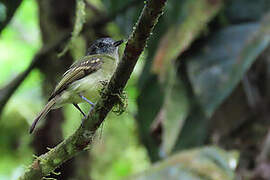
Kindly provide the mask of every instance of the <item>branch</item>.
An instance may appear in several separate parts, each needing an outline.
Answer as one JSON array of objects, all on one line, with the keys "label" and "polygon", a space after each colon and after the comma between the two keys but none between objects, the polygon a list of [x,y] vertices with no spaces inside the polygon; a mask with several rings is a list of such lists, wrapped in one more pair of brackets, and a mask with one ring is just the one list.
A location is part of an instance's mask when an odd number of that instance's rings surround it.
[{"label": "branch", "polygon": [[39,179],[47,175],[63,163],[74,156],[78,153],[84,151],[91,142],[94,134],[104,120],[107,115],[112,108],[118,101],[118,94],[122,92],[134,68],[136,63],[146,44],[148,38],[159,17],[162,13],[166,0],[148,0],[144,8],[133,32],[129,38],[126,46],[122,60],[119,64],[116,71],[110,81],[108,85],[103,92],[100,99],[83,124],[68,138],[45,154],[42,155],[35,159],[33,163],[20,178],[21,180],[28,179],[26,180]]},{"label": "branch", "polygon": [[[20,85],[36,65],[37,64],[42,60],[41,56],[45,55],[51,51],[58,49],[62,44],[66,40],[70,39],[70,33],[66,33],[60,40],[58,40],[52,44],[51,49],[50,47],[43,49],[38,53],[36,55],[33,59],[32,61],[25,71],[21,73],[17,76],[8,84],[4,87],[0,89],[0,116],[4,107],[12,95],[15,91]],[[86,24],[83,28],[83,32],[85,32],[92,28],[96,28],[102,26],[111,21],[117,17],[117,15],[124,13],[128,8],[132,7],[138,3],[140,1],[142,2],[142,0],[138,0],[134,0],[120,9],[120,10],[105,17],[101,18],[97,21]]]}]

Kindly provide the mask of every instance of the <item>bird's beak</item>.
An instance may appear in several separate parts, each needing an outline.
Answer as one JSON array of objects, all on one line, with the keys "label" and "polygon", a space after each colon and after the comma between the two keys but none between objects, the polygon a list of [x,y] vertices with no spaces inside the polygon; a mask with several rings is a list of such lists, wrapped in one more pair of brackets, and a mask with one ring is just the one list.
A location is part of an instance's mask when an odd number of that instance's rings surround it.
[{"label": "bird's beak", "polygon": [[121,40],[114,42],[113,46],[114,45],[116,47],[120,45],[125,41],[122,40]]}]

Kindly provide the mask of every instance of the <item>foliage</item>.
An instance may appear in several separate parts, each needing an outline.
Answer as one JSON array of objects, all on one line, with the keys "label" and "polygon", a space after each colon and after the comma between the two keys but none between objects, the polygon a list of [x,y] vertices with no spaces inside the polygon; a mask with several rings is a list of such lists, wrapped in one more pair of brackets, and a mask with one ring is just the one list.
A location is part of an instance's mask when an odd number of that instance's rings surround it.
[{"label": "foliage", "polygon": [[161,162],[155,164],[148,170],[130,179],[148,180],[157,179],[155,180],[164,179],[172,179],[195,180],[221,180],[219,179],[234,180],[234,175],[233,170],[235,169],[237,162],[237,152],[226,152],[218,148],[214,147],[203,147],[205,148],[191,150],[187,151],[183,151],[172,156]]}]

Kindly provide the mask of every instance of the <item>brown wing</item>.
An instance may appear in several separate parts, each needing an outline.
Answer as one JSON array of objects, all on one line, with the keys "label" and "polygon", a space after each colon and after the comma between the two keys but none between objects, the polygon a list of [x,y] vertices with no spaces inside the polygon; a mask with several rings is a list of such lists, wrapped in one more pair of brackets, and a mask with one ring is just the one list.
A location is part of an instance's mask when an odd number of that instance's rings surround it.
[{"label": "brown wing", "polygon": [[58,94],[59,94],[69,86],[67,85],[69,85],[77,80],[81,79],[90,74],[100,69],[103,63],[103,60],[101,56],[93,55],[91,56],[87,56],[77,62],[76,62],[65,72],[61,81],[59,82],[54,91],[51,95],[49,99],[50,100]]}]

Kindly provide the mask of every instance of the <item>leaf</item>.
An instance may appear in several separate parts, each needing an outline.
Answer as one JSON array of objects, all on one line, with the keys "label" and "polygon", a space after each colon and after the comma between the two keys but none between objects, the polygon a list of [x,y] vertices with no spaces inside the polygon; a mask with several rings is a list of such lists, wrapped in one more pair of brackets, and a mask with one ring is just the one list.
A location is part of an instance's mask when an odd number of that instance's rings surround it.
[{"label": "leaf", "polygon": [[243,76],[250,66],[269,44],[270,40],[270,18],[266,17],[263,23],[249,23],[240,25],[236,25],[223,29],[212,36],[205,44],[203,49],[193,57],[187,60],[188,64],[188,72],[193,88],[195,95],[209,118],[215,110],[232,91],[241,80]]},{"label": "leaf", "polygon": [[65,47],[62,52],[58,54],[58,57],[62,57],[72,46],[75,41],[79,35],[83,27],[83,25],[85,22],[85,4],[84,0],[77,0],[76,3],[76,15],[74,27],[71,38],[68,43]]},{"label": "leaf", "polygon": [[2,3],[0,1],[0,23],[4,22],[5,21],[7,17],[6,6]]},{"label": "leaf", "polygon": [[225,11],[225,15],[231,23],[235,23],[233,24],[240,23],[249,21],[257,21],[261,19],[265,14],[267,12],[270,10],[270,5],[269,0],[255,0],[257,1],[251,0],[237,0],[235,1],[230,1],[225,8],[224,13]]},{"label": "leaf", "polygon": [[[185,150],[188,149],[204,145],[207,137],[207,133],[208,127],[207,129],[208,123],[208,119],[207,119],[199,106],[193,102],[192,106],[191,104],[190,112],[188,116],[185,121],[185,123],[181,130],[180,134],[178,138],[173,151]],[[195,99],[191,99],[192,102]]]},{"label": "leaf", "polygon": [[215,3],[207,0],[197,1],[192,0],[190,1],[185,1],[182,4],[182,8],[178,11],[183,11],[182,15],[173,17],[173,19],[179,18],[180,20],[174,24],[170,24],[168,29],[166,33],[162,38],[159,44],[158,50],[155,55],[154,62],[152,68],[153,72],[158,74],[164,78],[165,78],[166,73],[168,66],[170,66],[172,61],[176,59],[182,52],[186,50],[193,41],[206,27],[208,22],[215,16],[221,7],[222,1],[218,1]]},{"label": "leaf", "polygon": [[153,75],[150,77],[149,75],[148,83],[146,83],[142,90],[143,93],[140,94],[137,100],[138,104],[138,111],[141,112],[137,114],[138,131],[139,131],[142,143],[147,147],[148,152],[149,156],[152,161],[157,161],[159,158],[159,142],[157,142],[155,138],[151,136],[150,129],[152,122],[157,115],[161,107],[163,99],[163,95],[161,86],[160,85],[157,80],[157,76]]},{"label": "leaf", "polygon": [[[141,136],[146,138],[143,141],[147,149],[152,160],[157,160],[159,156],[159,152],[164,155],[170,153],[180,132],[182,123],[185,121],[186,111],[188,111],[188,107],[182,83],[178,81],[177,76],[173,77],[175,80],[168,89],[171,89],[168,95],[163,94],[167,92],[163,92],[168,82],[164,81],[162,85],[158,80],[158,75],[153,73],[153,60],[155,56],[155,62],[160,60],[165,62],[169,61],[168,67],[173,67],[172,63],[179,54],[181,54],[205,27],[206,23],[213,17],[220,7],[221,1],[218,1],[217,4],[209,4],[209,1],[185,0],[170,0],[168,3],[164,14],[154,31],[153,35],[148,44],[148,56],[142,73],[139,80],[140,95],[138,101],[138,114],[137,118]],[[149,137],[151,127],[155,118],[157,121],[166,107],[167,115],[162,117],[164,124],[162,138],[166,142],[163,142],[161,152],[158,148],[159,143],[155,143],[152,147],[155,137]],[[167,95],[167,104],[163,106],[163,97]],[[154,110],[148,109],[145,107],[150,107],[154,104],[155,106]],[[176,95],[181,102],[176,102],[174,99]],[[146,112],[151,110],[151,116],[147,116],[144,114],[150,114],[150,112]],[[170,79],[170,76],[163,79]],[[163,68],[167,71],[167,66]],[[161,36],[163,39],[160,43]],[[181,110],[177,109],[178,105]],[[159,138],[159,134],[155,136]],[[175,33],[178,33],[176,38]],[[180,90],[178,94],[176,92]],[[158,92],[153,92],[158,90]],[[171,111],[172,108],[174,112]],[[163,66],[164,64],[159,65]]]},{"label": "leaf", "polygon": [[148,170],[142,173],[127,179],[134,180],[164,180],[162,179],[170,180],[174,180],[178,179],[185,180],[234,180],[234,171],[236,167],[238,159],[238,153],[234,151],[228,152],[216,147],[203,147],[203,148],[184,151],[178,153],[166,159],[161,162],[155,164]]},{"label": "leaf", "polygon": [[161,153],[163,157],[168,155],[172,150],[174,146],[181,131],[182,127],[189,112],[189,98],[187,97],[186,88],[183,82],[177,77],[177,73],[175,72],[175,68],[171,66],[168,77],[168,83],[167,87],[165,91],[165,98],[162,110],[164,114],[162,133],[162,138]]},{"label": "leaf", "polygon": [[[183,82],[180,81],[177,76],[176,69],[173,62],[183,51],[187,49],[192,42],[207,25],[208,21],[211,20],[221,7],[222,1],[218,1],[216,4],[209,1],[204,0],[202,1],[183,1],[181,8],[183,12],[181,15],[173,19],[179,19],[175,24],[171,25],[159,44],[152,67],[153,72],[159,75],[161,81],[165,87],[165,99],[163,107],[161,111],[164,115],[162,119],[163,124],[161,152],[162,156],[167,155],[171,152],[176,142],[186,118],[187,118],[189,111],[189,100],[186,93],[186,88]],[[171,16],[172,13],[168,15]]]}]

